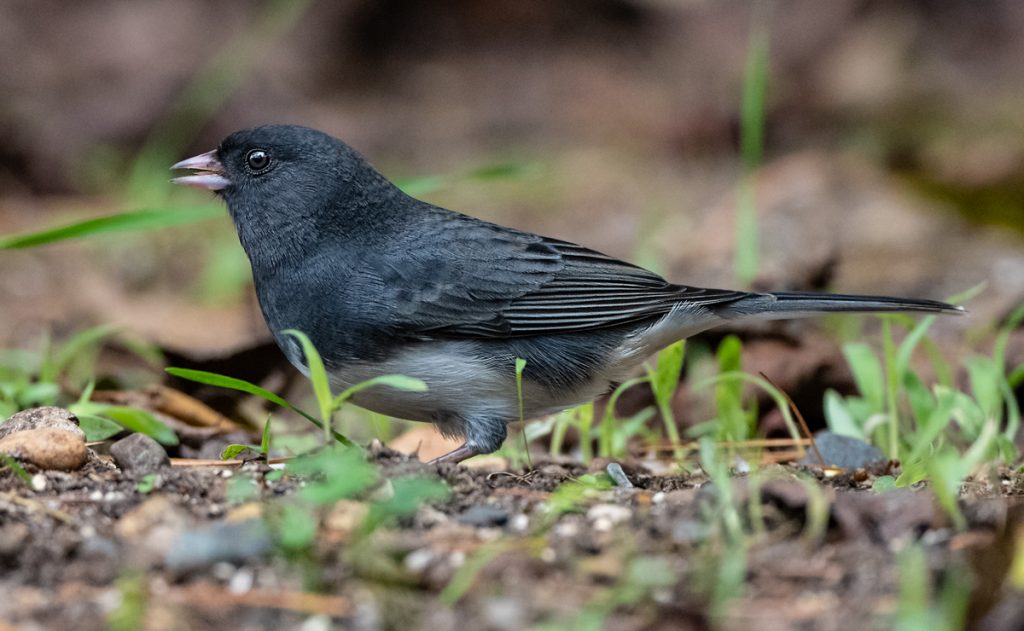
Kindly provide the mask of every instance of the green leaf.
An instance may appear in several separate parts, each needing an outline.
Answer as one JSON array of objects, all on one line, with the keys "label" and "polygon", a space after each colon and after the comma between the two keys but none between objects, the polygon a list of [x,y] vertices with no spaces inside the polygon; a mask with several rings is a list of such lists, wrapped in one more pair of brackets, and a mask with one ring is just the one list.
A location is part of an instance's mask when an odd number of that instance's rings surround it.
[{"label": "green leaf", "polygon": [[855,419],[848,408],[847,401],[834,390],[830,389],[825,392],[824,403],[824,411],[828,426],[832,432],[840,435],[867,440],[861,426]]},{"label": "green leaf", "polygon": [[1024,364],[1021,364],[1014,369],[1007,377],[1008,384],[1013,388],[1016,388],[1024,382]]},{"label": "green leaf", "polygon": [[379,476],[376,467],[367,461],[362,450],[354,447],[336,446],[328,446],[314,453],[297,458],[289,463],[289,471],[298,475],[322,475],[322,479],[309,483],[302,489],[301,496],[304,500],[320,505],[330,504],[339,500],[349,498],[367,489],[377,481]]},{"label": "green leaf", "polygon": [[117,332],[118,328],[110,325],[100,325],[80,332],[63,344],[53,358],[44,360],[39,377],[40,381],[51,382],[55,381],[67,365],[75,358],[81,354],[96,347],[104,339]]},{"label": "green leaf", "polygon": [[655,368],[651,377],[651,383],[657,402],[660,407],[668,406],[677,387],[681,374],[685,351],[685,341],[679,341],[665,348],[658,354]]},{"label": "green leaf", "polygon": [[858,342],[844,345],[843,351],[854,378],[855,383],[862,397],[869,402],[875,412],[885,410],[885,392],[884,377],[881,362],[869,346]]},{"label": "green leaf", "polygon": [[247,450],[258,452],[257,446],[242,444],[228,444],[222,451],[220,455],[221,460],[229,460],[234,458],[243,452]]},{"label": "green leaf", "polygon": [[890,475],[878,476],[872,483],[872,490],[880,493],[895,490],[898,486],[895,479]]},{"label": "green leaf", "polygon": [[972,393],[977,403],[987,418],[997,418],[1001,416],[1003,401],[1000,385],[1003,378],[1002,369],[989,357],[970,357],[965,362],[968,373]]},{"label": "green leaf", "polygon": [[424,503],[443,500],[449,496],[450,492],[446,484],[440,480],[420,477],[409,477],[392,480],[392,484],[394,492],[389,499],[372,504],[362,529],[364,533],[371,531],[382,524],[395,519],[411,515]]},{"label": "green leaf", "polygon": [[138,409],[121,406],[107,406],[99,413],[105,417],[112,420],[126,429],[147,435],[163,445],[172,446],[179,444],[179,439],[172,429],[155,418],[149,413]]},{"label": "green leaf", "polygon": [[4,237],[0,237],[0,249],[12,249],[34,247],[59,241],[90,236],[105,233],[137,230],[158,229],[195,222],[223,215],[223,209],[218,205],[210,205],[150,210],[143,210],[94,218],[40,231]]},{"label": "green leaf", "polygon": [[897,370],[897,375],[904,375],[908,372],[910,360],[914,350],[924,337],[931,326],[936,320],[936,316],[931,315],[922,319],[911,331],[905,338],[900,345],[897,354],[896,364]]},{"label": "green leaf", "polygon": [[86,441],[91,442],[102,441],[124,431],[123,427],[117,423],[108,419],[99,416],[86,414],[80,414],[76,416],[79,420],[79,426],[85,433]]},{"label": "green leaf", "polygon": [[0,452],[0,468],[6,467],[11,469],[12,471],[22,482],[31,487],[31,482],[32,478],[15,458],[5,453]]},{"label": "green leaf", "polygon": [[[742,394],[744,382],[740,380],[719,380],[715,386],[715,397],[717,413],[720,424],[719,439],[739,441],[748,439],[752,429],[751,420],[743,408]],[[720,374],[741,371],[742,343],[736,335],[727,335],[720,344],[717,353]]]},{"label": "green leaf", "polygon": [[60,394],[60,388],[57,383],[49,382],[37,382],[28,384],[14,392],[14,397],[21,408],[25,408],[52,405],[56,404]]},{"label": "green leaf", "polygon": [[285,550],[298,551],[306,549],[314,542],[319,524],[316,516],[312,511],[290,504],[284,504],[278,516],[276,530],[279,543]]}]

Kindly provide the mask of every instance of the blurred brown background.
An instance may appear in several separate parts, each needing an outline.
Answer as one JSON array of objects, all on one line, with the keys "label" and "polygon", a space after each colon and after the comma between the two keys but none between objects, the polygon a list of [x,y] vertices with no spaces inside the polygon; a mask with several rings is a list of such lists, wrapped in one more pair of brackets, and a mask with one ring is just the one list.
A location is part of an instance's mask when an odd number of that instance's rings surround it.
[{"label": "blurred brown background", "polygon": [[[651,266],[683,283],[735,285],[732,268],[742,86],[751,28],[756,18],[770,38],[765,160],[756,180],[762,256],[758,286],[895,293],[941,298],[986,281],[988,289],[970,305],[978,321],[1000,316],[1024,296],[1024,3],[1017,1],[780,0],[769,3],[688,0],[353,0],[333,2],[151,1],[92,0],[77,2],[0,1],[0,234],[17,233],[87,216],[205,199],[162,188],[170,162],[210,148],[234,129],[269,122],[301,123],[346,139],[392,178],[465,173],[495,164],[526,165],[515,178],[456,178],[426,194],[431,201],[479,216],[569,239]],[[95,322],[118,322],[170,346],[214,353],[243,346],[266,335],[244,283],[244,263],[227,220],[0,253],[0,342],[24,345],[45,328],[61,333]],[[151,192],[138,181],[159,182]]]}]

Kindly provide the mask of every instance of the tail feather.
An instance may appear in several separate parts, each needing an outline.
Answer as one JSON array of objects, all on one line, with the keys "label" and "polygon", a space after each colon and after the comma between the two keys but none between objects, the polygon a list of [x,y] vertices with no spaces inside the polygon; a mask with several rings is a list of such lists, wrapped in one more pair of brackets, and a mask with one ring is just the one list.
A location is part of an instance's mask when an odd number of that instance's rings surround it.
[{"label": "tail feather", "polygon": [[895,312],[912,312],[958,314],[967,313],[963,307],[939,301],[882,296],[832,294],[805,292],[775,292],[762,294],[753,293],[736,301],[722,305],[717,311],[723,316],[729,318],[748,316],[757,316],[764,319],[778,319],[799,317],[831,312],[872,313]]}]

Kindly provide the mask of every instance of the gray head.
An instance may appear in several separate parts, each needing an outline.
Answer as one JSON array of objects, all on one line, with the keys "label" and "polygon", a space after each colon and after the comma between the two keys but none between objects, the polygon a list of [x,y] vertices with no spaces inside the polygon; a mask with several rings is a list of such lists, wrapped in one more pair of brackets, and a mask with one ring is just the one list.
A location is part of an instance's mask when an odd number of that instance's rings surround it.
[{"label": "gray head", "polygon": [[[361,155],[341,141],[314,129],[289,125],[270,125],[234,132],[223,140],[217,149],[177,163],[171,169],[192,169],[195,173],[174,179],[175,183],[211,190],[224,198],[244,246],[255,264],[262,253],[272,258],[287,253],[272,244],[308,249],[315,241],[351,227],[353,213],[373,215],[397,193],[397,189],[371,167]],[[255,252],[254,248],[275,250],[264,253]]]}]

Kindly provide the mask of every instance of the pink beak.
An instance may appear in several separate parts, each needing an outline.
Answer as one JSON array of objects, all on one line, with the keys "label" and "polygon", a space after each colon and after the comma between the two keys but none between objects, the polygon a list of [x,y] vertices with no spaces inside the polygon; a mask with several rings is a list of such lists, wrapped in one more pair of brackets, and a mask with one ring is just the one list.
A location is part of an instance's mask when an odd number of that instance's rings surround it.
[{"label": "pink beak", "polygon": [[187,159],[174,164],[171,168],[172,170],[187,169],[197,172],[193,174],[172,179],[172,183],[195,187],[213,191],[219,191],[231,185],[231,181],[226,176],[225,170],[218,158],[216,149]]}]

